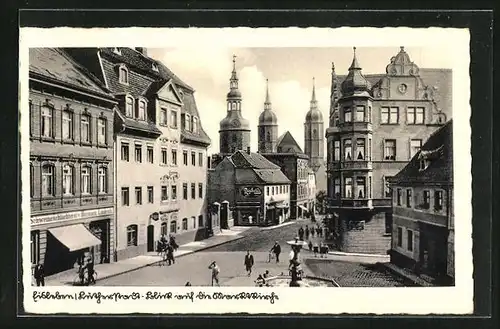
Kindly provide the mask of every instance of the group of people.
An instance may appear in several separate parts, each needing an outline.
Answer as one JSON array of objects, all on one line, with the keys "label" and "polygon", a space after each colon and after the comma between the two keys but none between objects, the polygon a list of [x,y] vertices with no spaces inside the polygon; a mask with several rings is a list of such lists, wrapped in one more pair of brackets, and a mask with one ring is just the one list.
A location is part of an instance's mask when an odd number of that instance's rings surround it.
[{"label": "group of people", "polygon": [[309,240],[308,245],[309,251],[313,251],[314,252],[314,256],[317,257],[318,252],[319,253],[321,258],[326,257],[327,253],[328,255],[329,248],[327,244],[322,242],[318,244],[316,241],[314,244]]},{"label": "group of people", "polygon": [[95,278],[95,274],[94,263],[93,259],[90,255],[89,257],[85,258],[78,262],[78,275],[79,281],[81,285],[87,285],[94,284],[96,283]]},{"label": "group of people", "polygon": [[169,263],[168,264],[168,265],[175,264],[174,251],[176,251],[179,247],[175,240],[175,237],[171,235],[168,241],[164,235],[163,234],[157,244],[157,252],[162,255],[164,261]]},{"label": "group of people", "polygon": [[[323,233],[324,229],[326,232],[326,228],[321,227],[318,223],[315,227],[313,225],[310,229],[308,225],[306,225],[305,229],[301,226],[298,230],[298,236],[301,241],[304,241],[305,236],[305,240],[309,240],[310,235],[313,239],[315,235],[318,237],[323,237]],[[325,231],[325,235],[326,237],[326,233]]]}]

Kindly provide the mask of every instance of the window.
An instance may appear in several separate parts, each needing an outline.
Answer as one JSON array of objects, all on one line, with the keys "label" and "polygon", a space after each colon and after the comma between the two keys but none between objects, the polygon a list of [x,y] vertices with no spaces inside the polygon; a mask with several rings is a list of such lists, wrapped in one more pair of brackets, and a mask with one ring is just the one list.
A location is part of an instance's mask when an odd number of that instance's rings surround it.
[{"label": "window", "polygon": [[162,186],[161,187],[161,200],[164,201],[168,200],[168,187],[164,185]]},{"label": "window", "polygon": [[147,187],[148,199],[148,203],[154,203],[154,188],[153,186],[149,186]]},{"label": "window", "polygon": [[142,204],[142,187],[135,187],[136,204]]},{"label": "window", "polygon": [[200,199],[203,198],[203,185],[204,184],[200,183],[198,185],[198,196]]},{"label": "window", "polygon": [[270,194],[270,189],[268,185],[266,188],[266,195],[269,196]]},{"label": "window", "polygon": [[113,52],[119,55],[121,55],[121,50],[119,48],[115,47],[114,49],[113,47]]},{"label": "window", "polygon": [[160,72],[159,71],[158,67],[156,63],[152,63],[152,70],[156,72]]},{"label": "window", "polygon": [[167,125],[167,109],[163,108],[161,108],[160,113],[160,125]]},{"label": "window", "polygon": [[172,185],[171,187],[172,195],[172,200],[176,200],[177,198],[177,187],[176,185]]},{"label": "window", "polygon": [[372,140],[370,137],[368,140],[368,152],[367,157],[368,155],[367,159],[370,160],[372,159]]},{"label": "window", "polygon": [[122,187],[121,189],[121,193],[122,205],[125,206],[129,206],[129,188],[127,187]]},{"label": "window", "polygon": [[397,107],[385,107],[381,108],[381,123],[384,124],[397,124],[399,121],[399,108]]},{"label": "window", "polygon": [[203,153],[199,152],[201,153],[198,153],[198,163],[200,167],[203,167]]},{"label": "window", "polygon": [[182,230],[187,230],[188,228],[188,220],[187,218],[183,218],[182,221]]},{"label": "window", "polygon": [[192,117],[192,130],[194,133],[198,133],[198,118],[196,117]]},{"label": "window", "polygon": [[413,231],[411,230],[407,230],[407,247],[408,251],[413,251]]},{"label": "window", "polygon": [[422,208],[425,209],[429,209],[430,205],[430,191],[428,190],[424,190],[423,193],[423,201]]},{"label": "window", "polygon": [[366,178],[364,177],[357,177],[356,180],[357,185],[356,189],[356,194],[357,198],[361,199],[365,198],[366,192]]},{"label": "window", "polygon": [[175,220],[173,220],[172,222],[171,220],[170,227],[170,233],[176,233],[177,231],[177,224]]},{"label": "window", "polygon": [[191,183],[191,199],[195,199],[196,197],[196,185],[195,183]]},{"label": "window", "polygon": [[391,187],[389,183],[390,176],[385,176],[383,179],[384,192],[384,196],[387,198],[392,198],[392,192]]},{"label": "window", "polygon": [[167,165],[168,161],[167,156],[167,150],[166,148],[162,148],[161,151],[161,164],[163,165]]},{"label": "window", "polygon": [[403,232],[401,227],[398,227],[397,230],[397,245],[398,247],[402,247],[402,242]]},{"label": "window", "polygon": [[396,156],[396,141],[394,140],[385,140],[384,151],[384,159],[387,160],[395,160]]},{"label": "window", "polygon": [[183,199],[186,200],[188,199],[188,185],[187,183],[183,183]]},{"label": "window", "polygon": [[365,120],[365,107],[363,106],[356,106],[355,121],[360,122],[366,121]]},{"label": "window", "polygon": [[204,227],[204,220],[203,215],[199,215],[198,218],[198,226],[199,228]]},{"label": "window", "polygon": [[66,195],[70,195],[74,194],[73,183],[73,167],[69,166],[70,165],[65,165],[63,168],[63,194]]},{"label": "window", "polygon": [[131,97],[126,97],[126,102],[125,113],[127,117],[133,117],[133,107],[134,109],[133,98]]},{"label": "window", "polygon": [[137,225],[129,225],[127,228],[127,246],[137,246],[137,238],[138,232]]},{"label": "window", "polygon": [[81,141],[89,143],[90,141],[90,125],[91,117],[88,115],[82,115],[81,118]]},{"label": "window", "polygon": [[52,109],[47,107],[43,107],[41,113],[42,117],[41,124],[41,128],[42,136],[51,138],[54,137],[53,134],[53,111]]},{"label": "window", "polygon": [[63,111],[62,114],[62,136],[64,140],[73,140],[73,113],[69,111]]},{"label": "window", "polygon": [[347,198],[352,198],[352,178],[348,177],[346,177],[344,178],[345,186],[345,195],[343,195]]},{"label": "window", "polygon": [[191,162],[192,166],[196,166],[196,152],[192,151],[191,154]]},{"label": "window", "polygon": [[356,149],[357,155],[356,159],[358,160],[362,160],[365,159],[365,140],[363,139],[357,139],[356,144]]},{"label": "window", "polygon": [[438,211],[443,209],[443,191],[439,191],[439,190],[434,192],[434,209]]},{"label": "window", "polygon": [[98,172],[98,192],[101,193],[107,193],[107,168],[105,167],[99,167]]},{"label": "window", "polygon": [[32,100],[29,100],[29,126],[30,136],[34,135],[33,134],[33,130],[32,123],[34,115],[33,106]]},{"label": "window", "polygon": [[34,195],[34,168],[33,164],[30,163],[30,197],[33,197]]},{"label": "window", "polygon": [[141,163],[142,161],[142,145],[138,144],[135,144],[135,161]]},{"label": "window", "polygon": [[141,100],[139,100],[137,109],[136,110],[136,118],[140,120],[146,120],[146,105],[145,101]]},{"label": "window", "polygon": [[177,164],[177,150],[173,149],[171,150],[172,156],[172,164],[176,166]]},{"label": "window", "polygon": [[346,139],[345,141],[344,139],[344,150],[345,160],[351,160],[352,158],[352,142],[350,139]]},{"label": "window", "polygon": [[400,206],[402,205],[402,189],[398,188],[397,191],[397,205]]},{"label": "window", "polygon": [[334,181],[334,197],[335,199],[339,199],[340,197],[340,178],[335,178]]},{"label": "window", "polygon": [[192,130],[191,127],[191,118],[189,114],[185,114],[185,128],[187,131],[191,131]]},{"label": "window", "polygon": [[177,116],[177,111],[173,110],[171,110],[170,115],[170,125],[172,128],[176,128],[178,127]]},{"label": "window", "polygon": [[183,153],[183,164],[187,166],[188,164],[188,151],[184,150]]},{"label": "window", "polygon": [[39,247],[40,231],[36,230],[37,231],[31,231],[30,245],[31,253],[31,265],[35,265],[39,263]]},{"label": "window", "polygon": [[368,197],[371,198],[372,198],[372,176],[369,176],[368,179],[369,179],[368,182]]},{"label": "window", "polygon": [[121,142],[121,160],[129,162],[129,144],[125,142]]},{"label": "window", "polygon": [[162,236],[167,236],[168,234],[168,227],[166,222],[162,222],[161,224],[161,228],[160,231]]},{"label": "window", "polygon": [[105,118],[99,118],[98,121],[98,143],[101,144],[106,144],[106,134],[107,122]]},{"label": "window", "polygon": [[194,230],[196,227],[196,217],[194,216],[190,217],[192,218],[193,228]]},{"label": "window", "polygon": [[381,108],[381,122],[382,124],[386,124],[389,123],[389,108],[385,107]]},{"label": "window", "polygon": [[424,122],[424,108],[418,107],[419,108],[412,107],[408,107],[407,112],[407,123],[410,124],[423,124]]},{"label": "window", "polygon": [[152,146],[147,146],[147,161],[150,163],[154,163],[154,151]]},{"label": "window", "polygon": [[348,107],[344,107],[344,122],[352,122],[352,116],[351,109]]},{"label": "window", "polygon": [[119,82],[123,84],[128,84],[129,79],[128,78],[128,71],[126,67],[122,66],[120,66],[119,71]]},{"label": "window", "polygon": [[412,191],[411,189],[407,189],[406,192],[406,206],[409,208],[413,207],[412,206]]},{"label": "window", "polygon": [[334,140],[334,161],[340,161],[340,141],[336,140],[335,142]]},{"label": "window", "polygon": [[412,139],[410,142],[410,159],[413,158],[416,153],[418,153],[422,145],[422,140],[420,139]]},{"label": "window", "polygon": [[81,170],[81,193],[84,194],[90,194],[91,192],[91,168],[88,166],[83,166]]}]

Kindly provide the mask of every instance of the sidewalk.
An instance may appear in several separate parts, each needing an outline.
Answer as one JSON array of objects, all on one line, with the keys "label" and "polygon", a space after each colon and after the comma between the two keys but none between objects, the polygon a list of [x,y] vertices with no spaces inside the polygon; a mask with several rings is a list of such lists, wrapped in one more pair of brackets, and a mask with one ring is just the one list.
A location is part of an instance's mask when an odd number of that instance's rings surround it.
[{"label": "sidewalk", "polygon": [[[133,271],[159,262],[162,258],[155,252],[149,252],[149,253],[131,258],[122,260],[116,262],[104,264],[96,264],[95,269],[97,276],[97,281]],[[174,257],[176,258],[216,246],[243,238],[243,233],[251,227],[234,227],[230,230],[225,230],[207,239],[199,241],[192,242],[179,246],[178,250],[174,252]],[[50,286],[73,285],[77,278],[76,270],[72,269],[67,271],[56,274],[45,278],[45,282],[46,286]]]},{"label": "sidewalk", "polygon": [[433,287],[434,285],[426,280],[407,270],[399,267],[391,263],[385,263],[383,264],[382,264],[388,271],[407,280],[411,282],[416,286],[429,287]]}]

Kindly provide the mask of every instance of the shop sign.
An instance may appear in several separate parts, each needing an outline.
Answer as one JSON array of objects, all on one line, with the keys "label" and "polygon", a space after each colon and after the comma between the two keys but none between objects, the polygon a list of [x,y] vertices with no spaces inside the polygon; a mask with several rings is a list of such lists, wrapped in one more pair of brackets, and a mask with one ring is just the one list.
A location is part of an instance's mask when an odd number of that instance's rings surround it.
[{"label": "shop sign", "polygon": [[245,197],[253,197],[262,195],[262,192],[260,188],[258,187],[243,187],[241,190],[241,194]]},{"label": "shop sign", "polygon": [[74,220],[100,216],[109,215],[113,214],[114,211],[112,207],[108,208],[96,209],[91,210],[79,211],[46,215],[41,216],[31,217],[31,224],[33,225],[64,221]]}]

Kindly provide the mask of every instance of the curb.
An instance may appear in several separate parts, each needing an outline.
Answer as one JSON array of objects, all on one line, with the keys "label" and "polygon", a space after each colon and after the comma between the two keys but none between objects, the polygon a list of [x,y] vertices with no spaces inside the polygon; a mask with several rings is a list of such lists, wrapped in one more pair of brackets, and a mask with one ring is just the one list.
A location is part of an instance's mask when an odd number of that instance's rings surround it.
[{"label": "curb", "polygon": [[342,256],[353,256],[364,257],[383,258],[389,258],[389,256],[385,254],[374,254],[356,253],[351,253],[335,251],[331,251],[327,253],[331,255]]},{"label": "curb", "polygon": [[[122,272],[116,273],[101,277],[97,277],[96,282],[99,281],[117,276],[135,271],[161,262],[161,259],[160,261],[156,261],[149,263],[140,265],[140,266]],[[175,257],[176,259],[188,255],[204,250],[208,249],[227,243],[231,242],[236,241],[245,237],[246,236],[239,236],[236,238],[231,240],[225,241],[208,246],[205,246],[198,249],[189,251],[181,255]]]},{"label": "curb", "polygon": [[266,227],[261,229],[261,231],[264,231],[276,229],[280,228],[285,227],[294,223],[294,222],[289,221],[291,222],[288,222],[274,226]]}]

